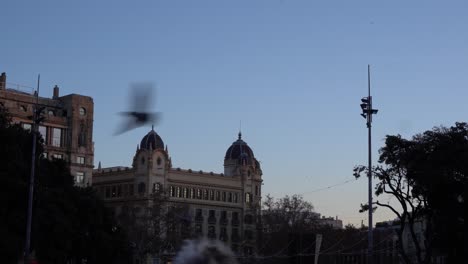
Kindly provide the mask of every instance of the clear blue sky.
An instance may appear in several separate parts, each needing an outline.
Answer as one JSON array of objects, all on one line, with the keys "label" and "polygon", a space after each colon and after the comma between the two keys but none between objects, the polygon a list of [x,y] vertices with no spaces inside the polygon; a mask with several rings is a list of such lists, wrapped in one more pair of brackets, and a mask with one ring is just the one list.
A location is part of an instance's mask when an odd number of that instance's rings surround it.
[{"label": "clear blue sky", "polygon": [[[236,0],[152,1],[6,1],[1,4],[0,72],[7,72],[8,82],[35,86],[37,74],[41,73],[41,96],[51,96],[54,84],[61,86],[61,94],[76,93],[93,96],[95,105],[94,128],[95,164],[101,161],[104,166],[130,165],[137,144],[151,127],[140,128],[118,137],[112,136],[120,121],[117,112],[127,110],[129,83],[149,80],[158,88],[154,110],[163,112],[164,120],[156,129],[168,146],[175,167],[208,171],[222,172],[225,151],[236,138],[241,119],[243,136],[261,162],[264,174],[264,192],[279,197],[287,194],[302,193],[321,214],[339,217],[350,223],[368,222],[366,215],[358,213],[359,204],[367,199],[367,183],[362,179],[322,191],[312,191],[352,179],[352,166],[367,163],[367,134],[364,119],[360,116],[359,99],[367,94],[367,64],[371,64],[375,107],[380,110],[374,121],[374,160],[386,134],[412,135],[439,125],[450,125],[457,121],[465,121],[468,113],[468,4],[464,1],[348,1]],[[375,215],[377,221],[393,218],[392,214],[380,208]]]}]

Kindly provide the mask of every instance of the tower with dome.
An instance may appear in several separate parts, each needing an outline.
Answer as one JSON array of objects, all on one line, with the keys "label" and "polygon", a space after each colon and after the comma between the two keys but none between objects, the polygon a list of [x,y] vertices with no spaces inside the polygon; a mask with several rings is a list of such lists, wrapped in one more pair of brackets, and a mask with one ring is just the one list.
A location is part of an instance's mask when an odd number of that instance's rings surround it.
[{"label": "tower with dome", "polygon": [[152,128],[140,141],[133,156],[132,167],[121,166],[105,168],[100,166],[93,171],[93,185],[98,193],[113,210],[117,216],[121,213],[123,208],[129,206],[143,214],[150,205],[154,193],[162,192],[167,195],[169,206],[184,206],[188,211],[183,215],[191,229],[188,236],[193,238],[202,237],[219,240],[229,245],[235,253],[242,256],[255,254],[257,246],[257,222],[260,212],[262,181],[262,172],[260,164],[254,155],[252,148],[243,140],[240,131],[237,139],[228,148],[224,157],[224,172],[220,173],[201,171],[195,171],[189,168],[174,167],[167,147],[158,133]]}]

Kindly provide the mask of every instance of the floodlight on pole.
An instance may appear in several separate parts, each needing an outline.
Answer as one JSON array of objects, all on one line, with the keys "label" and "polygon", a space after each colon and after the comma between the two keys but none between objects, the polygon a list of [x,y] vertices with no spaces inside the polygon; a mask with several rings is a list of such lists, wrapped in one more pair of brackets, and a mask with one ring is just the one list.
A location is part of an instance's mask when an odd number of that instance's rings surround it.
[{"label": "floodlight on pole", "polygon": [[372,158],[371,137],[371,133],[372,115],[377,114],[378,110],[372,108],[372,97],[370,91],[371,86],[370,81],[370,65],[368,65],[368,96],[361,99],[361,103],[360,106],[362,110],[361,116],[366,119],[366,123],[368,130],[368,206],[369,204],[368,213],[368,260],[368,264],[373,264],[373,237],[372,200]]}]

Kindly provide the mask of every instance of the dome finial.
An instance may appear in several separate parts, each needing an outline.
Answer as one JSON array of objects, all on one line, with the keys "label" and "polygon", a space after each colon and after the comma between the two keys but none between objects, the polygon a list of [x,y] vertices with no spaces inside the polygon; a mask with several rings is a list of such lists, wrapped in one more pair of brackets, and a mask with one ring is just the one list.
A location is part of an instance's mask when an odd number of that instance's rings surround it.
[{"label": "dome finial", "polygon": [[152,131],[154,131],[154,124],[152,124]]},{"label": "dome finial", "polygon": [[241,134],[242,123],[241,125],[241,121],[240,119],[239,128],[238,139],[241,140],[242,132]]}]

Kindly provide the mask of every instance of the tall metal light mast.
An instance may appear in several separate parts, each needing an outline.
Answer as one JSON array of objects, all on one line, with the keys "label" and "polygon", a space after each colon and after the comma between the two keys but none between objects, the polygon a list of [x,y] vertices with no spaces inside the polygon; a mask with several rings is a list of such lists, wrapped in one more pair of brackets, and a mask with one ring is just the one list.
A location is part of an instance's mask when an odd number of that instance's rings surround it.
[{"label": "tall metal light mast", "polygon": [[31,259],[31,235],[32,217],[33,205],[34,183],[35,177],[36,155],[36,150],[38,127],[39,125],[44,119],[41,114],[45,107],[39,107],[39,90],[40,76],[39,74],[37,84],[37,90],[35,93],[36,98],[36,102],[33,110],[32,123],[32,145],[31,166],[29,188],[28,206],[27,213],[26,238],[25,243],[24,262],[28,264]]},{"label": "tall metal light mast", "polygon": [[362,111],[361,115],[366,119],[366,123],[368,130],[368,206],[369,204],[368,213],[368,264],[372,264],[373,254],[373,235],[372,202],[372,160],[371,137],[371,133],[372,115],[377,114],[378,110],[372,108],[372,98],[370,90],[371,89],[370,78],[370,65],[368,65],[368,96],[361,99],[362,104],[360,104]]}]

